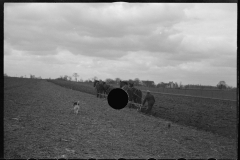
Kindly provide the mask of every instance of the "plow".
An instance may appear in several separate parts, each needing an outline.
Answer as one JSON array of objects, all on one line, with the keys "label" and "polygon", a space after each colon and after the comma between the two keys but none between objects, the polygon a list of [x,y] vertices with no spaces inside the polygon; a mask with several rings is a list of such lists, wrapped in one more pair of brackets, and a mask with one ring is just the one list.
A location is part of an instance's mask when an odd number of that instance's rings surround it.
[{"label": "plow", "polygon": [[[137,111],[142,111],[140,110],[145,109],[148,107],[146,105],[138,104],[140,103],[135,103],[131,101],[128,101],[128,104],[126,105],[131,104],[132,104],[137,107]],[[103,94],[99,93],[97,94],[103,96],[103,99],[105,99],[105,101],[108,95],[107,94]]]},{"label": "plow", "polygon": [[[130,104],[135,106],[133,107],[137,107],[137,111],[142,111],[142,109],[146,109],[148,107],[146,106],[145,106],[141,104],[141,99],[140,102],[139,101],[135,99],[134,101],[136,100],[138,103],[133,102],[133,100],[130,101],[128,98],[128,102],[127,105],[129,105]],[[97,87],[98,86],[99,88],[99,81],[95,81],[94,84],[94,86],[97,92],[97,97],[98,97],[102,98],[106,100],[106,99],[108,95],[108,93],[107,95],[105,90],[105,93],[99,93]],[[129,89],[126,84],[123,86],[120,85],[120,88],[127,92],[128,88]],[[137,96],[138,98],[142,99],[142,95],[139,95],[135,92],[137,91],[133,92],[134,96]],[[101,82],[100,87],[102,84]],[[128,96],[129,98],[129,95]]]}]

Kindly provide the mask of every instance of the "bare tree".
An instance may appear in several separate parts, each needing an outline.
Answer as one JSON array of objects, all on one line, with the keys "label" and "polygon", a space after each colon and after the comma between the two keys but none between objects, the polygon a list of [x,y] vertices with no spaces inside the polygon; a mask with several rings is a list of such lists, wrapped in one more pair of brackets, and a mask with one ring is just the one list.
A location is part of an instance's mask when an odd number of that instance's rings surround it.
[{"label": "bare tree", "polygon": [[68,76],[66,75],[62,78],[67,81],[68,80]]},{"label": "bare tree", "polygon": [[35,75],[30,74],[30,78],[34,79],[35,77]]},{"label": "bare tree", "polygon": [[92,82],[91,79],[87,79],[84,81],[83,82],[87,83],[91,83]]},{"label": "bare tree", "polygon": [[157,86],[157,87],[164,88],[167,86],[167,83],[161,82],[162,83],[158,83]]},{"label": "bare tree", "polygon": [[116,82],[114,80],[110,78],[106,78],[105,82],[110,84],[114,84]]},{"label": "bare tree", "polygon": [[227,85],[225,81],[221,81],[217,84],[217,88],[222,89],[226,89],[227,87]]},{"label": "bare tree", "polygon": [[79,77],[79,76],[76,72],[75,74],[74,72],[73,77],[75,77],[76,82],[77,81],[77,77]]},{"label": "bare tree", "polygon": [[120,84],[118,83],[122,80],[119,78],[115,78],[115,79],[116,84]]},{"label": "bare tree", "polygon": [[175,88],[179,88],[178,84],[179,83],[175,82]]},{"label": "bare tree", "polygon": [[182,86],[182,82],[179,83],[179,88],[182,88],[183,84]]},{"label": "bare tree", "polygon": [[135,85],[138,86],[140,85],[140,79],[139,78],[135,78],[134,81]]},{"label": "bare tree", "polygon": [[95,75],[92,79],[92,81],[98,80],[98,79]]},{"label": "bare tree", "polygon": [[87,80],[89,81],[87,82],[92,83],[92,80],[90,79]]}]

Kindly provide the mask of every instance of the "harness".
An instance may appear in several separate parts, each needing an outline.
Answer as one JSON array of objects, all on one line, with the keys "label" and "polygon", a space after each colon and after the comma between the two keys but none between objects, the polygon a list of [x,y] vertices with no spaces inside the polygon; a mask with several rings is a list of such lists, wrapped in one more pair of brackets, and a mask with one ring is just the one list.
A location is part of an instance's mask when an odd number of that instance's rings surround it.
[{"label": "harness", "polygon": [[106,93],[107,92],[108,92],[113,88],[109,85],[107,85]]},{"label": "harness", "polygon": [[[144,106],[142,106],[142,104],[139,104],[139,103],[134,103],[135,102],[129,101],[128,103],[130,103],[130,104],[134,104],[135,106],[139,107],[139,109],[138,110],[141,110],[141,108],[144,108]],[[127,85],[124,85],[122,88],[123,90],[128,91],[129,90],[129,87]],[[132,93],[141,99],[141,97],[136,94],[136,91]],[[129,98],[129,96],[127,91],[127,94]],[[137,90],[137,89],[136,89]]]},{"label": "harness", "polygon": [[136,89],[135,92],[132,93],[141,99],[143,97],[138,96],[136,93],[136,91],[139,89]]},{"label": "harness", "polygon": [[129,95],[127,91],[128,91],[128,87],[129,86],[126,85],[122,86],[121,90],[122,88],[125,92],[126,90],[126,92],[128,96],[129,99]]}]

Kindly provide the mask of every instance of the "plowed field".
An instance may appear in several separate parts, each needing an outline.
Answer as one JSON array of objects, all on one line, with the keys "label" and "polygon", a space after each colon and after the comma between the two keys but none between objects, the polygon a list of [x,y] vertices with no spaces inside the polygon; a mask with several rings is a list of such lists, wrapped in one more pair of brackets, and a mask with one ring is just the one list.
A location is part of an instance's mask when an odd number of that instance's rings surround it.
[{"label": "plowed field", "polygon": [[[236,101],[230,101],[215,99],[184,96],[179,96],[168,94],[162,94],[156,93],[152,92],[156,100],[155,106],[153,107],[152,114],[153,116],[168,120],[182,125],[191,126],[201,130],[209,131],[215,134],[218,134],[226,137],[233,138],[237,139],[237,105]],[[72,82],[70,81],[54,80],[49,81],[63,87],[91,94],[96,95],[96,92],[93,87],[93,84]],[[143,92],[143,99],[144,97],[146,92]]]},{"label": "plowed field", "polygon": [[[143,115],[133,110],[126,108],[119,111],[109,107],[106,101],[101,99],[97,99],[95,95],[85,93],[65,88],[59,86],[44,80],[16,79],[15,80],[7,78],[4,82],[4,158],[88,158],[183,158],[237,158],[236,140],[211,133],[210,132],[200,131],[190,127],[178,125],[162,119]],[[81,102],[79,115],[75,115],[73,112],[72,102],[78,100]],[[170,129],[168,126],[169,122],[171,125]]]}]

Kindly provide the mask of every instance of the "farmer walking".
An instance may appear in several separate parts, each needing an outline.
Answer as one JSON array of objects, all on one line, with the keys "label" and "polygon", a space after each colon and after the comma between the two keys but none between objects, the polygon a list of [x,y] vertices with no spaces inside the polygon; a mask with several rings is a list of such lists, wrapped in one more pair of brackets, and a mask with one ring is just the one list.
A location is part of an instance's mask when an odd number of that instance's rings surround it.
[{"label": "farmer walking", "polygon": [[146,114],[149,114],[151,111],[155,102],[155,99],[153,95],[149,93],[151,92],[148,90],[147,89],[147,93],[144,100],[142,104],[144,107],[144,105],[147,100],[148,105],[147,109],[145,111]]}]

